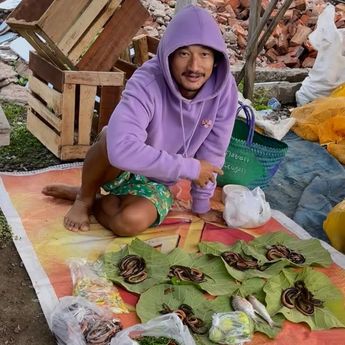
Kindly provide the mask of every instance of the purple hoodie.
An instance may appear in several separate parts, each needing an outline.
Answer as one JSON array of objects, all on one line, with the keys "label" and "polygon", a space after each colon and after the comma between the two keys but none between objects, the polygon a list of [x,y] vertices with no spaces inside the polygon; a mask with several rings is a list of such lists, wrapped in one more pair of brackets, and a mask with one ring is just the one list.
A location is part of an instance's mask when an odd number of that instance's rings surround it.
[{"label": "purple hoodie", "polygon": [[[114,111],[110,120],[107,133],[107,147],[109,160],[112,165],[124,170],[143,175],[167,185],[174,183],[179,179],[196,180],[200,171],[200,160],[206,160],[219,167],[223,166],[226,152],[232,132],[237,106],[237,88],[233,77],[230,72],[225,43],[217,23],[207,11],[195,6],[187,6],[176,15],[169,24],[164,35],[159,44],[157,55],[138,69],[127,83],[120,102]],[[209,79],[193,99],[187,99],[182,96],[170,73],[168,56],[178,48],[190,45],[201,45],[209,47],[222,53],[223,57],[218,63]],[[210,182],[203,189],[192,183],[192,211],[198,213],[206,213],[210,208],[210,200],[216,185]]]}]

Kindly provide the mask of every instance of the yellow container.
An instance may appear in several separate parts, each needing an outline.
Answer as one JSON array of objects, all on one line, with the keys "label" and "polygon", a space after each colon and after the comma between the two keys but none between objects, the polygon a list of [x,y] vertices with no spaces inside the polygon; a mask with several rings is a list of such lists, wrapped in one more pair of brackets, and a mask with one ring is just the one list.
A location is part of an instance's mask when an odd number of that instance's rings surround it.
[{"label": "yellow container", "polygon": [[343,201],[336,205],[328,214],[326,219],[323,224],[324,231],[325,231],[333,247],[345,254],[345,199]]}]

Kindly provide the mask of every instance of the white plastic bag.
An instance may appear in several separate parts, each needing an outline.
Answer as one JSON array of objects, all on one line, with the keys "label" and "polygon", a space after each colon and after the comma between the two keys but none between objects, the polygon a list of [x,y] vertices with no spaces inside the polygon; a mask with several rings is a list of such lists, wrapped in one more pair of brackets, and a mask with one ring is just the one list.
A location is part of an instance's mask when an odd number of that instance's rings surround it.
[{"label": "white plastic bag", "polygon": [[322,96],[327,96],[338,86],[345,82],[345,38],[342,30],[337,29],[334,21],[335,15],[335,7],[328,3],[324,10],[320,15],[317,22],[317,29],[309,35],[310,42],[318,52],[314,65],[308,76],[303,82],[301,87],[296,93],[296,97],[297,105],[302,105],[310,102]]},{"label": "white plastic bag", "polygon": [[60,299],[52,314],[51,318],[52,332],[56,338],[58,345],[86,345],[91,343],[91,341],[100,345],[110,345],[110,340],[122,328],[119,320],[112,317],[112,313],[104,308],[100,308],[96,305],[88,301],[82,297],[67,296]]},{"label": "white plastic bag", "polygon": [[245,187],[241,186],[243,188],[232,188],[228,189],[225,185],[223,189],[225,195],[224,200],[225,208],[224,206],[223,217],[229,227],[233,227],[252,228],[260,226],[266,223],[271,218],[271,211],[269,203],[265,199],[265,195],[261,188],[257,187],[251,191],[251,190]]},{"label": "white plastic bag", "polygon": [[170,338],[175,340],[179,345],[195,345],[194,339],[192,337],[187,327],[182,322],[179,318],[175,313],[170,313],[158,317],[147,322],[147,323],[135,325],[131,327],[125,329],[116,334],[109,345],[138,345],[138,343],[135,339],[143,336],[164,337]]}]

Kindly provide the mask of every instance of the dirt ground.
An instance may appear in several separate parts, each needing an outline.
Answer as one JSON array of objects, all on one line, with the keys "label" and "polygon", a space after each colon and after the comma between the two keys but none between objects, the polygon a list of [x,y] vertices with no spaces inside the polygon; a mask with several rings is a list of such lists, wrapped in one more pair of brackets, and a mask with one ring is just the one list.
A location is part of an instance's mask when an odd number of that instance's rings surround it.
[{"label": "dirt ground", "polygon": [[0,248],[0,263],[1,267],[0,274],[0,304],[1,308],[0,317],[0,345],[7,345],[11,344],[20,345],[51,345],[56,344],[55,340],[50,331],[29,277],[13,243],[9,242],[7,245],[3,244]]},{"label": "dirt ground", "polygon": [[[0,345],[53,345],[57,343],[50,331],[29,277],[9,234],[3,229],[4,223],[0,221]],[[11,125],[11,146],[7,147],[0,147],[0,171],[25,171],[38,169],[62,163],[44,147],[38,143],[34,143],[28,133],[23,131],[25,124],[26,108],[21,108],[16,116],[7,114]],[[5,110],[4,103],[0,102]]]}]

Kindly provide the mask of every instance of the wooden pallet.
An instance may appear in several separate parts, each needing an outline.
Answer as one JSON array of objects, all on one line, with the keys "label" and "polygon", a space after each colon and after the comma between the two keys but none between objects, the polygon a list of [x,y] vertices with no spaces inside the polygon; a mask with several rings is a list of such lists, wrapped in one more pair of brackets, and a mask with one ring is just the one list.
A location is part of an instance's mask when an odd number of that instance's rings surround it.
[{"label": "wooden pallet", "polygon": [[135,37],[134,37],[130,45],[124,50],[115,64],[115,68],[122,70],[125,74],[126,80],[130,78],[136,69],[146,61],[156,55],[159,42],[159,39],[150,36],[144,35],[140,35]]},{"label": "wooden pallet", "polygon": [[124,82],[124,73],[120,71],[112,72],[82,71],[71,71],[61,70],[32,51],[30,55],[29,66],[32,71],[32,76],[29,81],[29,106],[27,120],[27,128],[36,137],[52,152],[62,160],[83,159],[98,132],[108,121],[109,117],[119,100]]},{"label": "wooden pallet", "polygon": [[23,0],[7,19],[8,25],[20,34],[35,48],[39,55],[62,69],[94,71],[110,71],[123,50],[130,44],[132,38],[149,16],[148,12],[138,0],[39,0]]}]

